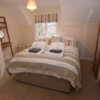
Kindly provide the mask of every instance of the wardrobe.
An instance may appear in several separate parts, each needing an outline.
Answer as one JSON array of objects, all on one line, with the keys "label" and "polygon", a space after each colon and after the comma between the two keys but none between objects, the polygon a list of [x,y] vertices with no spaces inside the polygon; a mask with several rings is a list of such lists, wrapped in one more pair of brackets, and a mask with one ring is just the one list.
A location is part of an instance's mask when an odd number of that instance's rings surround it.
[{"label": "wardrobe", "polygon": [[100,76],[99,77],[100,73],[100,70],[99,72],[100,68],[100,24],[99,26],[98,33],[97,37],[96,46],[94,59],[93,64],[93,69],[92,67],[94,75],[97,80]]}]

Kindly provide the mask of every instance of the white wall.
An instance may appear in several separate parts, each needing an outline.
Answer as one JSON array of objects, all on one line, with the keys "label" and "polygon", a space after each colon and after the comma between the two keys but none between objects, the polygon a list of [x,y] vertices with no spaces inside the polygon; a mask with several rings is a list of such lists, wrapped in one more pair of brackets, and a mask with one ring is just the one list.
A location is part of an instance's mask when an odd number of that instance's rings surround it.
[{"label": "white wall", "polygon": [[35,34],[34,27],[34,23],[33,26],[27,27],[26,26],[22,27],[21,28],[21,32],[22,34],[21,35],[22,39],[21,40],[23,41],[21,42],[23,46],[27,46],[27,47],[31,46],[33,42],[35,39]]},{"label": "white wall", "polygon": [[74,25],[63,25],[61,26],[61,30],[60,30],[63,35],[66,36],[72,37],[76,39],[78,41],[79,51],[80,49],[80,54],[82,59],[93,60],[94,53],[95,49],[96,41],[98,28],[98,24],[91,24],[93,25],[89,24],[85,29],[85,25],[81,25],[78,24]]},{"label": "white wall", "polygon": [[[11,10],[12,9],[7,8],[9,7],[3,6],[0,5],[0,16],[4,16],[6,19],[9,33],[13,48],[13,49],[15,53],[15,48],[19,43],[20,45],[21,39],[21,35],[20,28],[18,24],[14,18],[13,14]],[[5,60],[6,59],[8,59],[11,55],[11,53],[9,49],[8,51],[9,48],[5,49],[3,49],[4,53]]]},{"label": "white wall", "polygon": [[63,23],[64,21],[64,20],[61,13],[61,9],[59,8],[41,8],[43,9],[39,9],[35,11],[33,15],[38,14],[54,13],[58,13],[59,17],[58,28],[58,34],[62,34],[61,35],[66,37],[69,36],[67,37],[72,37],[76,39],[78,42],[80,53],[81,59],[89,60],[93,60],[96,43],[96,41],[98,30],[98,23],[88,23],[82,24],[84,23],[80,24],[78,23],[74,24],[70,23],[72,24],[67,24]]},{"label": "white wall", "polygon": [[[15,5],[15,6],[6,5],[4,4],[5,5],[0,4],[0,16],[2,16],[6,17],[7,22],[8,26],[9,33],[13,48],[15,54],[18,51],[16,51],[17,49],[16,48],[20,46],[20,47],[22,46],[27,47],[25,46],[30,46],[34,40],[34,24],[32,12],[28,10],[27,9],[20,6]],[[4,55],[5,58],[7,59],[11,57],[11,52],[9,48],[5,48],[7,49],[3,49]]]},{"label": "white wall", "polygon": [[[17,46],[18,45],[23,44],[21,45],[31,46],[32,42],[34,41],[35,33],[34,16],[36,14],[54,13],[58,13],[59,17],[58,28],[58,33],[64,36],[67,36],[75,38],[78,42],[79,43],[79,47],[81,58],[82,59],[93,60],[94,52],[95,48],[96,38],[98,30],[98,24],[96,20],[96,23],[87,23],[87,19],[85,23],[68,23],[66,24],[64,23],[65,21],[62,15],[62,9],[61,11],[60,7],[54,7],[50,8],[46,7],[38,9],[37,10],[32,12],[28,12],[28,11],[23,9],[19,7],[16,9],[11,10],[11,8],[2,6],[0,6],[0,15],[2,16],[6,16],[6,17],[8,24],[9,31],[12,43],[13,43],[13,48]],[[67,11],[66,14],[67,16]]]}]

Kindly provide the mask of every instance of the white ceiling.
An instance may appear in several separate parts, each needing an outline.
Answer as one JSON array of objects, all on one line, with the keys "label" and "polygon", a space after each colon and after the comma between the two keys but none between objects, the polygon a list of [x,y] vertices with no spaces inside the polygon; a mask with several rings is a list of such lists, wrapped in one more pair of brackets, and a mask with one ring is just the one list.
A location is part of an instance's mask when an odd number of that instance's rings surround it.
[{"label": "white ceiling", "polygon": [[[59,0],[35,0],[37,4],[38,7],[52,7],[59,6]],[[29,0],[0,0],[0,4],[5,5],[9,5],[16,6],[14,5],[26,6],[28,1]]]},{"label": "white ceiling", "polygon": [[[72,5],[72,3],[76,4],[80,4],[80,3],[84,4],[89,3],[100,3],[100,0],[60,0],[62,3],[63,1],[68,4],[71,3]],[[46,6],[51,5],[59,5],[59,0],[35,0],[38,4],[40,1],[41,5],[48,5]],[[18,4],[22,3],[21,4],[28,2],[28,0],[0,0],[0,3],[11,4],[15,4],[20,3]]]},{"label": "white ceiling", "polygon": [[79,24],[91,23],[95,23],[99,22],[100,18],[100,0],[59,0],[61,5],[61,9],[63,20],[64,23],[67,24],[74,24],[78,23]]},{"label": "white ceiling", "polygon": [[62,0],[63,3],[63,1],[67,3],[72,3],[70,4],[74,3],[78,3],[77,4],[81,3],[85,3],[83,4],[88,3],[98,3],[99,2],[100,4],[100,0]]},{"label": "white ceiling", "polygon": [[[33,25],[32,23],[33,21],[32,20],[33,16],[32,13],[27,10],[26,7],[29,0],[0,0],[0,6],[2,6],[8,8],[8,6],[10,10],[8,11],[14,14],[12,15],[15,16],[16,20],[19,21],[20,25],[24,26],[25,25],[30,25],[28,24]],[[37,5],[38,9],[41,8],[39,9],[44,8],[50,7],[48,8],[58,7],[59,5],[59,0],[35,0]]]},{"label": "white ceiling", "polygon": [[[61,9],[61,10],[63,21],[66,24],[73,24],[80,23],[78,24],[91,23],[95,23],[99,21],[100,19],[100,0],[35,0],[37,4],[38,8],[53,7],[60,7]],[[12,7],[13,7],[13,10],[17,10],[15,12],[17,11],[18,14],[18,10],[20,15],[21,11],[22,13],[24,12],[24,17],[25,15],[25,11],[23,11],[21,10],[24,9],[22,10],[26,9],[26,7],[28,0],[0,0],[0,5],[4,5],[7,6],[8,4],[9,8]]]}]

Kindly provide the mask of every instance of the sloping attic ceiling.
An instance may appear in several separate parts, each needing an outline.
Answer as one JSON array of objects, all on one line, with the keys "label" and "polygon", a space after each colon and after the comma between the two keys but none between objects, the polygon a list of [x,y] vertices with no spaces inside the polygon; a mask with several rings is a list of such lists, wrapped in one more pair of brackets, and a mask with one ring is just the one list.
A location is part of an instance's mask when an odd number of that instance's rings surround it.
[{"label": "sloping attic ceiling", "polygon": [[[31,14],[35,12],[34,11],[32,12],[26,9],[26,8],[28,1],[29,0],[0,0],[0,6],[7,7],[11,10],[8,11],[11,12],[17,21],[19,23],[20,23],[21,26],[26,26],[27,24],[27,26],[31,25],[32,27],[33,23],[33,20],[32,22],[33,18],[33,14]],[[37,4],[38,9],[44,8],[47,7],[51,8],[49,7],[58,7],[59,5],[59,0],[35,0]]]},{"label": "sloping attic ceiling", "polygon": [[14,17],[16,22],[21,26],[28,26],[32,25],[32,13],[28,12],[28,11],[25,6],[25,4],[27,4],[26,0],[0,0],[0,6],[1,6],[7,9],[8,12],[9,10],[9,14],[10,14]]},{"label": "sloping attic ceiling", "polygon": [[[50,7],[48,8],[52,7],[50,8],[56,7],[60,7],[61,9],[62,19],[64,24],[79,24],[94,23],[98,23],[100,19],[100,13],[99,8],[100,10],[100,0],[35,0],[37,4],[39,10],[39,8],[41,8]],[[9,8],[11,12],[12,12],[16,19],[18,23],[20,23],[21,26],[28,25],[28,26],[33,24],[33,16],[31,11],[30,13],[30,11],[26,9],[26,7],[28,0],[0,0],[0,6],[10,7]],[[33,12],[34,14],[34,11]]]},{"label": "sloping attic ceiling", "polygon": [[59,0],[61,5],[61,10],[64,24],[79,24],[94,23],[98,23],[100,19],[100,0]]},{"label": "sloping attic ceiling", "polygon": [[[37,4],[38,7],[52,7],[59,6],[59,0],[35,0]],[[1,5],[2,4],[6,4],[11,5],[12,3],[12,6],[15,5],[13,6],[17,5],[24,6],[24,7],[28,4],[26,3],[30,0],[0,0]]]}]

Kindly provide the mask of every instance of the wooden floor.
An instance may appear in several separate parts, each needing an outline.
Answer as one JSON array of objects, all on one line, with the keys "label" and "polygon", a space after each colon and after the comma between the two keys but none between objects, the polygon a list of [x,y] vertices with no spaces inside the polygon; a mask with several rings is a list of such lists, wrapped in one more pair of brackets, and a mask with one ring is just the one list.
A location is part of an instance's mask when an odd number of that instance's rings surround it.
[{"label": "wooden floor", "polygon": [[91,62],[83,61],[81,62],[82,72],[82,88],[79,93],[75,95],[71,94],[70,95],[63,93],[46,89],[33,86],[30,86],[25,84],[19,83],[9,77],[7,73],[5,72],[4,78],[1,80],[0,81],[0,100],[100,100],[100,88],[97,84],[96,80],[95,80],[93,75],[92,72],[92,66],[91,68],[92,63]]}]

